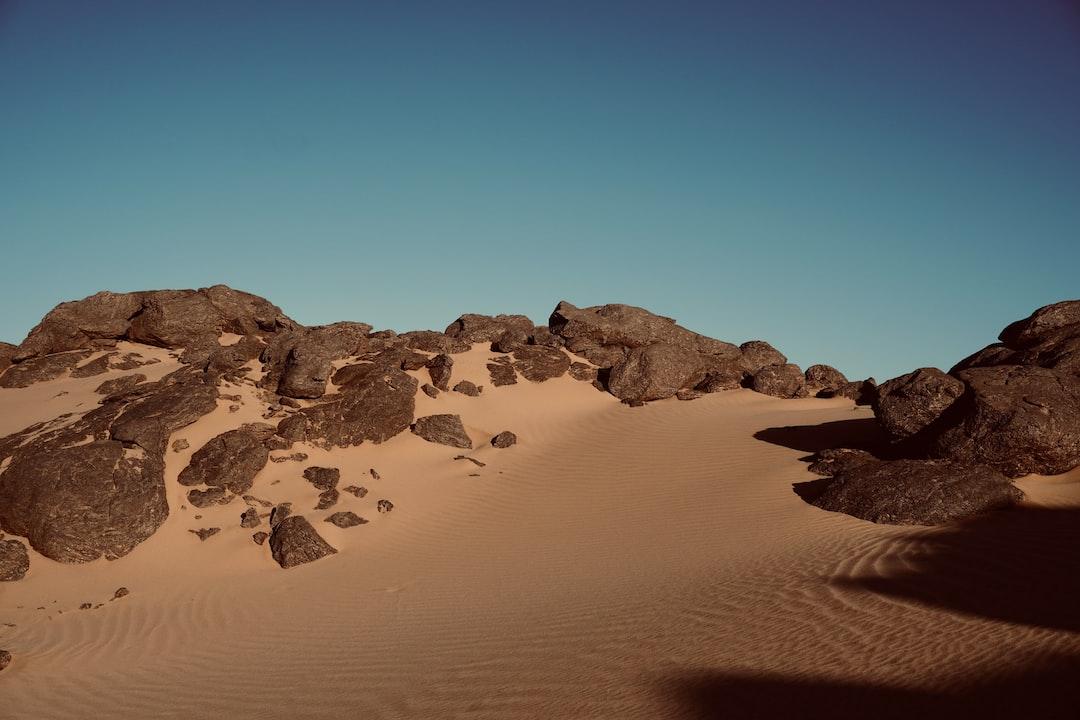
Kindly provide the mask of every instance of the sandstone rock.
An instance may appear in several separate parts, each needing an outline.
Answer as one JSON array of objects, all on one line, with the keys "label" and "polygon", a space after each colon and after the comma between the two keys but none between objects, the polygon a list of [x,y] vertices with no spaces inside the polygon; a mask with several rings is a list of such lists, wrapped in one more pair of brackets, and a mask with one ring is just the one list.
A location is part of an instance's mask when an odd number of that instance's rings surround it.
[{"label": "sandstone rock", "polygon": [[1060,474],[1080,465],[1080,383],[1072,375],[1043,367],[1006,365],[964,370],[956,374],[966,389],[929,432],[932,455],[970,463],[983,463],[993,466],[1009,477],[1018,477],[1029,473]]},{"label": "sandstone rock", "polygon": [[703,378],[703,362],[699,353],[676,346],[658,343],[652,345],[631,349],[626,356],[612,367],[607,385],[613,395],[623,400],[651,401],[671,397],[680,389],[693,386]]},{"label": "sandstone rock", "polygon": [[696,385],[695,389],[705,393],[710,393],[726,391],[741,388],[747,380],[748,376],[742,359],[718,358],[720,359],[707,359],[707,364],[705,368],[705,377]]},{"label": "sandstone rock", "polygon": [[149,452],[164,453],[169,435],[216,409],[217,389],[201,382],[200,376],[179,375],[150,385],[141,398],[127,405],[110,427],[110,437],[127,445],[136,445]]},{"label": "sandstone rock", "polygon": [[799,367],[793,364],[771,365],[762,368],[754,375],[750,387],[757,392],[779,398],[792,398],[804,396],[805,378]]},{"label": "sandstone rock", "polygon": [[331,546],[321,537],[304,516],[296,515],[284,519],[273,527],[269,540],[272,555],[282,568],[289,568],[317,560],[336,553],[336,549]]},{"label": "sandstone rock", "polygon": [[474,397],[479,395],[481,391],[480,388],[470,381],[466,380],[461,380],[453,388],[454,391],[465,395]]},{"label": "sandstone rock", "polygon": [[318,348],[303,345],[299,345],[292,348],[287,358],[283,374],[276,391],[285,397],[312,399],[321,397],[325,392],[332,368],[332,357]]},{"label": "sandstone rock", "polygon": [[261,524],[261,521],[257,509],[248,507],[241,515],[241,527],[246,528],[254,528]]},{"label": "sandstone rock", "polygon": [[528,380],[534,382],[540,382],[559,377],[566,373],[571,363],[570,359],[561,349],[542,346],[521,345],[515,348],[513,354],[515,361],[513,365],[515,370]]},{"label": "sandstone rock", "polygon": [[460,416],[451,414],[439,414],[418,418],[412,427],[412,432],[430,442],[461,448],[471,449],[472,443],[462,423]]},{"label": "sandstone rock", "polygon": [[370,325],[356,322],[337,322],[329,325],[296,329],[287,333],[282,333],[272,338],[260,355],[263,365],[264,375],[258,385],[285,396],[299,398],[318,398],[324,394],[327,380],[330,376],[331,362],[360,354],[369,348]]},{"label": "sandstone rock", "polygon": [[254,432],[244,429],[237,429],[220,434],[194,453],[188,466],[179,474],[178,481],[181,485],[190,486],[204,484],[209,486],[226,488],[233,493],[239,495],[250,489],[257,474],[267,463],[269,452],[262,439]]},{"label": "sandstone rock", "polygon": [[0,540],[0,582],[21,580],[29,569],[29,557],[26,547],[18,540],[11,539],[9,540]]},{"label": "sandstone rock", "polygon": [[384,499],[380,499],[377,504],[377,511],[383,514],[386,514],[392,511],[394,507],[393,503],[391,501]]},{"label": "sandstone rock", "polygon": [[431,379],[432,384],[440,390],[445,391],[449,390],[449,382],[451,377],[454,360],[447,354],[439,354],[429,360],[427,366]]},{"label": "sandstone rock", "polygon": [[330,490],[336,488],[340,479],[340,469],[325,467],[312,466],[305,469],[302,476],[318,489],[322,491]]},{"label": "sandstone rock", "polygon": [[361,517],[350,511],[342,511],[334,513],[326,518],[326,521],[340,528],[349,528],[368,523],[368,521]]},{"label": "sandstone rock", "polygon": [[197,508],[206,508],[214,505],[227,503],[228,499],[224,487],[212,487],[206,490],[192,489],[187,496],[188,502],[193,506]]},{"label": "sandstone rock", "polygon": [[771,366],[781,366],[787,364],[787,357],[774,348],[770,343],[760,340],[751,340],[739,346],[742,356],[742,364],[748,375],[753,375],[763,368]]},{"label": "sandstone rock", "polygon": [[512,366],[508,364],[496,363],[488,363],[487,368],[489,372],[492,385],[497,386],[502,386],[516,384],[517,380],[516,372]]},{"label": "sandstone rock", "polygon": [[844,513],[876,523],[932,525],[949,522],[991,510],[1010,506],[1022,498],[1022,493],[1001,474],[988,466],[960,464],[942,460],[861,461],[840,471],[813,504],[825,510]]},{"label": "sandstone rock", "polygon": [[964,391],[963,382],[935,368],[923,368],[885,382],[878,388],[878,396],[873,408],[879,424],[894,439],[902,439],[914,435],[929,425],[948,409]]},{"label": "sandstone rock", "polygon": [[495,448],[507,448],[517,443],[517,437],[512,431],[503,431],[492,438],[491,443]]},{"label": "sandstone rock", "polygon": [[557,348],[563,347],[565,343],[562,337],[551,332],[550,328],[546,326],[535,326],[528,339],[528,344]]}]

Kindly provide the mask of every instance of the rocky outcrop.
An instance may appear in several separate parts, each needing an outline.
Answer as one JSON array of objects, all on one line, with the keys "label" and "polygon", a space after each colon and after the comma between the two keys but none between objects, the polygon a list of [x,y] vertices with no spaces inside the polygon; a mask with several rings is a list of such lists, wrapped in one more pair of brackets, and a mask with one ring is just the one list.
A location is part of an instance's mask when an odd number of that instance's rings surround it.
[{"label": "rocky outcrop", "polygon": [[17,346],[4,342],[0,342],[0,375],[12,364],[12,357],[17,353]]},{"label": "rocky outcrop", "polygon": [[264,372],[260,385],[286,397],[302,399],[315,399],[323,396],[331,373],[333,361],[359,355],[370,348],[369,335],[372,328],[369,324],[353,322],[340,322],[329,325],[307,328],[298,328],[290,332],[281,334],[271,340],[260,356]]},{"label": "rocky outcrop", "polygon": [[534,330],[533,322],[525,315],[503,315],[491,316],[475,314],[466,314],[461,316],[445,329],[445,335],[470,343],[492,343],[502,339],[519,344],[526,344]]},{"label": "rocky outcrop", "polygon": [[825,397],[832,397],[838,395],[849,383],[843,373],[829,365],[816,364],[807,368],[804,374],[806,385],[810,394]]},{"label": "rocky outcrop", "polygon": [[7,388],[24,388],[36,383],[57,379],[65,375],[92,354],[90,351],[75,351],[33,358],[10,366],[0,377],[0,387]]},{"label": "rocky outcrop", "polygon": [[754,391],[779,398],[788,398],[805,397],[805,377],[799,366],[792,364],[771,365],[761,368],[752,378],[751,387]]},{"label": "rocky outcrop", "polygon": [[873,407],[879,423],[892,438],[901,439],[914,435],[929,425],[951,406],[964,390],[964,382],[935,368],[923,368],[885,382],[878,389],[878,395]]},{"label": "rocky outcrop", "polygon": [[283,568],[287,569],[317,560],[338,552],[323,539],[303,515],[293,515],[283,519],[274,526],[270,534],[269,543],[274,560]]},{"label": "rocky outcrop", "polygon": [[443,353],[435,356],[428,361],[426,365],[431,379],[431,384],[441,391],[448,391],[450,388],[449,383],[451,378],[454,361],[449,355]]},{"label": "rocky outcrop", "polygon": [[700,382],[704,374],[702,355],[696,351],[663,343],[630,349],[624,357],[611,368],[607,386],[611,394],[623,400],[649,401],[672,397],[682,388],[691,387]]},{"label": "rocky outcrop", "polygon": [[753,375],[757,373],[763,368],[771,366],[781,366],[787,364],[787,357],[781,353],[769,343],[761,340],[753,340],[744,343],[739,346],[742,356],[742,364],[748,375]]},{"label": "rocky outcrop", "polygon": [[528,380],[532,382],[542,382],[562,376],[569,370],[571,360],[561,349],[544,346],[532,345],[519,345],[512,352],[514,359],[513,366],[515,370]]},{"label": "rocky outcrop", "polygon": [[412,432],[422,438],[430,442],[461,448],[471,449],[472,443],[463,425],[460,416],[452,414],[439,414],[418,418],[412,427]]},{"label": "rocky outcrop", "polygon": [[0,540],[0,582],[15,581],[22,579],[29,569],[29,557],[26,547],[19,540]]},{"label": "rocky outcrop", "polygon": [[1012,485],[1006,477],[990,467],[938,460],[904,460],[882,461],[863,458],[840,469],[813,504],[825,510],[840,512],[877,523],[935,525],[1010,506],[1022,498],[1022,493]]},{"label": "rocky outcrop", "polygon": [[178,476],[178,482],[185,486],[203,485],[224,488],[237,495],[243,494],[250,489],[257,474],[268,462],[269,452],[262,438],[255,432],[247,429],[238,429],[225,432],[212,439],[192,455],[190,463]]}]

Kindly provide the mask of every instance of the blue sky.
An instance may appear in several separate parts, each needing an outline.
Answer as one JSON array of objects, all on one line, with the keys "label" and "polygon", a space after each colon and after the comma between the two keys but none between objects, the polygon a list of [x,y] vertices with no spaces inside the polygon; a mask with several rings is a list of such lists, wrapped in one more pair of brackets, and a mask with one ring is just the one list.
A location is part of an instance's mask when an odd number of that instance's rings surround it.
[{"label": "blue sky", "polygon": [[1080,11],[1065,0],[983,1],[542,2],[69,2],[0,0],[0,338],[16,342],[54,304],[98,291],[230,284],[268,297],[302,323],[360,320],[395,329],[442,328],[462,312],[524,312],[542,323],[560,298],[581,305],[627,301],[676,318],[690,328],[726,340],[768,339],[801,365],[828,362],[853,376],[889,377],[921,365],[945,366],[992,340],[1004,325],[1043,304],[1080,295]]}]

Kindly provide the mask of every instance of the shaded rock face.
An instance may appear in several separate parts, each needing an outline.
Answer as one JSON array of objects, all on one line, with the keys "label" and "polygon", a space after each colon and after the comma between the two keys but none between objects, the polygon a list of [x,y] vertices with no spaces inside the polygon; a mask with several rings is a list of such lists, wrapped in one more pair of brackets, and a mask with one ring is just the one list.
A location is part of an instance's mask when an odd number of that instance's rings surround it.
[{"label": "shaded rock face", "polygon": [[367,372],[357,374],[330,399],[314,406],[302,409],[278,424],[278,435],[293,441],[308,441],[324,447],[347,447],[361,444],[365,440],[379,443],[407,429],[412,421],[415,408],[415,396],[418,385],[417,380],[399,369],[388,369],[372,364]]},{"label": "shaded rock face", "polygon": [[217,346],[217,337],[224,332],[246,335],[272,333],[297,326],[281,310],[262,298],[219,285],[198,290],[169,290],[122,293],[101,292],[79,301],[62,303],[52,310],[29,334],[13,357],[16,362],[60,352],[91,348],[96,340],[123,339],[206,355]]},{"label": "shaded rock face", "polygon": [[445,335],[470,343],[491,343],[503,339],[520,344],[525,344],[534,331],[534,326],[531,320],[523,315],[504,315],[490,316],[474,314],[464,314],[448,326],[445,331]]},{"label": "shaded rock face", "polygon": [[1057,303],[1039,308],[1028,317],[1010,324],[1000,334],[999,339],[1008,347],[1018,350],[1028,349],[1051,340],[1080,336],[1080,300],[1071,300]]},{"label": "shaded rock face", "polygon": [[250,489],[257,474],[268,462],[269,452],[262,439],[254,432],[242,428],[219,434],[194,453],[188,466],[179,474],[178,483],[186,486],[205,485],[227,489],[234,494],[242,494]]},{"label": "shaded rock face", "polygon": [[568,350],[584,357],[597,366],[604,368],[612,367],[631,349],[661,343],[696,351],[703,354],[730,357],[742,357],[739,349],[734,345],[700,335],[677,325],[673,319],[653,314],[642,308],[619,304],[580,308],[564,301],[558,304],[549,320],[549,330],[563,339]]},{"label": "shaded rock face", "polygon": [[449,355],[443,353],[437,355],[429,360],[426,365],[431,379],[431,384],[441,391],[448,391],[450,388],[449,383],[451,378],[454,361]]},{"label": "shaded rock face", "polygon": [[1080,383],[1070,374],[1036,366],[1005,365],[959,371],[957,377],[967,389],[931,431],[931,454],[937,457],[991,465],[1010,477],[1018,477],[1029,473],[1060,474],[1080,465]]},{"label": "shaded rock face", "polygon": [[786,365],[787,357],[774,348],[770,343],[760,340],[754,340],[743,343],[739,348],[742,354],[743,367],[749,375],[754,375],[764,367]]},{"label": "shaded rock face", "polygon": [[710,359],[704,379],[699,382],[695,389],[701,392],[710,393],[738,389],[746,383],[748,377],[744,364],[740,359],[724,358]]},{"label": "shaded rock face", "polygon": [[963,382],[935,368],[922,368],[913,372],[885,382],[878,388],[878,395],[873,407],[876,416],[883,429],[894,439],[898,440],[914,435],[928,426],[950,407],[964,391]]},{"label": "shaded rock face", "polygon": [[831,396],[835,396],[848,385],[848,380],[839,370],[827,365],[818,364],[808,367],[804,373],[806,384],[812,393],[820,395],[824,391]]},{"label": "shaded rock face", "polygon": [[871,405],[878,399],[878,387],[873,377],[862,381],[848,381],[835,388],[825,388],[818,391],[816,396],[821,398],[844,397],[854,400],[856,405]]},{"label": "shaded rock face", "polygon": [[835,475],[843,471],[851,469],[860,464],[878,460],[870,453],[863,450],[843,448],[825,449],[815,454],[813,460],[808,468],[812,472],[821,475]]},{"label": "shaded rock face", "polygon": [[0,540],[0,582],[21,580],[29,569],[29,556],[25,546],[17,540]]},{"label": "shaded rock face", "polygon": [[1005,476],[988,466],[963,464],[940,460],[906,460],[880,461],[863,459],[840,470],[813,504],[825,510],[840,512],[877,523],[935,525],[1010,506],[1021,499],[1023,495]]},{"label": "shaded rock face", "polygon": [[286,569],[317,560],[336,553],[336,549],[329,545],[318,533],[304,516],[294,515],[285,518],[274,526],[269,537],[269,543],[273,557],[281,567]]},{"label": "shaded rock face", "polygon": [[325,393],[327,382],[331,375],[332,361],[358,355],[368,350],[371,326],[364,323],[340,322],[329,325],[307,328],[297,328],[290,332],[280,334],[272,339],[259,356],[263,365],[264,375],[259,384],[283,396],[300,399],[313,399],[321,397]]},{"label": "shaded rock face", "polygon": [[148,383],[130,394],[108,397],[102,405],[66,425],[58,422],[40,424],[0,440],[0,461],[11,458],[0,476],[0,524],[6,531],[26,537],[33,548],[52,559],[63,562],[86,562],[102,557],[113,559],[123,556],[155,532],[168,514],[163,476],[165,448],[170,434],[216,408],[216,388],[203,383],[200,374],[180,371],[155,383]]},{"label": "shaded rock face", "polygon": [[469,449],[473,446],[471,440],[466,432],[462,422],[460,416],[451,414],[439,414],[418,418],[412,428],[413,433],[430,442],[461,448]]},{"label": "shaded rock face", "polygon": [[562,376],[570,369],[571,359],[561,349],[544,346],[520,345],[513,350],[514,361],[513,366],[515,370],[528,380],[532,382],[541,382]]},{"label": "shaded rock face", "polygon": [[805,396],[805,377],[799,366],[792,364],[772,365],[761,368],[753,377],[751,383],[751,388],[757,392],[779,398],[792,398]]},{"label": "shaded rock face", "polygon": [[680,389],[695,385],[704,375],[702,358],[696,351],[661,343],[632,349],[626,356],[612,367],[608,379],[608,388],[611,394],[623,400],[650,401],[674,396]]}]

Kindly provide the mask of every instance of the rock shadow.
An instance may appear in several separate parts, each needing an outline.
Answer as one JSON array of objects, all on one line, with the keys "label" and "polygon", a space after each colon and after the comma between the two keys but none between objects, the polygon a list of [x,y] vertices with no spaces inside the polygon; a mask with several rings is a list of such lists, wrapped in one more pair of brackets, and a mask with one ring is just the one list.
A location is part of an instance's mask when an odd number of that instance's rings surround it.
[{"label": "rock shadow", "polygon": [[886,451],[889,444],[884,432],[873,418],[861,418],[828,422],[815,425],[789,426],[767,428],[754,433],[753,437],[758,440],[772,444],[809,453],[814,453],[827,449],[844,447],[867,450],[877,455]]}]

